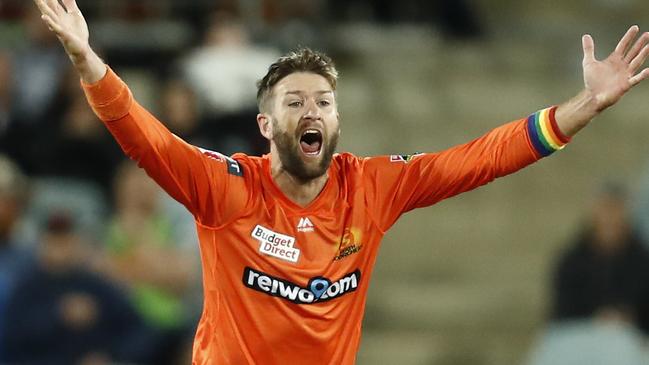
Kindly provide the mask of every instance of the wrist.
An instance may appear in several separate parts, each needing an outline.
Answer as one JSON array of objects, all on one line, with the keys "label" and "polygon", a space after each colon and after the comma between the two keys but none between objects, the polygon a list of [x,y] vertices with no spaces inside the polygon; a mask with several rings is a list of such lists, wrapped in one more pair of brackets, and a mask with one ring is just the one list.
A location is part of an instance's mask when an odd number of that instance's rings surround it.
[{"label": "wrist", "polygon": [[88,60],[93,52],[89,44],[85,44],[87,45],[81,49],[75,52],[72,52],[66,49],[69,57],[72,63],[75,67],[79,67],[88,62]]},{"label": "wrist", "polygon": [[87,84],[94,84],[103,78],[107,71],[107,66],[91,48],[89,44],[83,51],[78,53],[69,55],[70,58],[75,68],[83,81]]},{"label": "wrist", "polygon": [[589,90],[585,89],[568,101],[560,105],[557,109],[555,114],[557,123],[562,133],[570,137],[575,134],[584,127],[597,115],[607,107],[598,100],[596,95],[592,94]]},{"label": "wrist", "polygon": [[580,105],[584,110],[585,113],[592,115],[591,119],[611,105],[603,102],[604,101],[591,91],[586,89],[584,89],[581,93],[577,95],[576,99],[578,99]]}]

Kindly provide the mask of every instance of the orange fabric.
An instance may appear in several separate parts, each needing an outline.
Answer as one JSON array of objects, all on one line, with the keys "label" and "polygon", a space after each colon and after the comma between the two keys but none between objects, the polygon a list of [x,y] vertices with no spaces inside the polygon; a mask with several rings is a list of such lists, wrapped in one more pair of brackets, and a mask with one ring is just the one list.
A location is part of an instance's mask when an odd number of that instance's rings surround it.
[{"label": "orange fabric", "polygon": [[329,178],[324,189],[309,206],[302,208],[290,201],[274,183],[269,173],[270,161],[268,156],[258,157],[236,154],[231,158],[189,145],[169,132],[164,126],[134,101],[126,85],[110,69],[107,76],[96,85],[83,85],[90,103],[126,153],[172,196],[186,206],[196,219],[203,268],[204,308],[198,327],[194,344],[193,364],[353,364],[359,345],[367,290],[381,239],[388,228],[406,211],[428,205],[487,183],[498,177],[513,172],[539,159],[527,136],[524,119],[504,125],[471,142],[442,152],[409,156],[390,156],[360,158],[348,153],[336,154],[328,171]]}]

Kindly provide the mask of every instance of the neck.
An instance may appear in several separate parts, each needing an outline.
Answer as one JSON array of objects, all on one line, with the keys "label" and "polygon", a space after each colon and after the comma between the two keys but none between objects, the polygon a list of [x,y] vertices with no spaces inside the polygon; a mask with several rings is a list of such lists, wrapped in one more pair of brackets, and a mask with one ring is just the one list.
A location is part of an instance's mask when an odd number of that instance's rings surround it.
[{"label": "neck", "polygon": [[328,175],[326,174],[307,181],[302,181],[284,170],[278,157],[277,159],[271,157],[271,175],[274,182],[285,195],[292,201],[301,207],[305,207],[315,200],[316,198],[323,189],[328,179]]}]

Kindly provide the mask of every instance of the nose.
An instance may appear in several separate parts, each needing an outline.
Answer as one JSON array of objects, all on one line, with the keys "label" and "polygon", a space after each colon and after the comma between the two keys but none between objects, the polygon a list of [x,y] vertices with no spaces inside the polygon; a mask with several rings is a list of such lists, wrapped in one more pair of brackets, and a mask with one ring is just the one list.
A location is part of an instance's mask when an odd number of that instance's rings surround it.
[{"label": "nose", "polygon": [[304,116],[303,114],[303,119],[317,120],[321,119],[321,114],[319,109],[315,100],[309,100],[307,104],[306,110]]}]

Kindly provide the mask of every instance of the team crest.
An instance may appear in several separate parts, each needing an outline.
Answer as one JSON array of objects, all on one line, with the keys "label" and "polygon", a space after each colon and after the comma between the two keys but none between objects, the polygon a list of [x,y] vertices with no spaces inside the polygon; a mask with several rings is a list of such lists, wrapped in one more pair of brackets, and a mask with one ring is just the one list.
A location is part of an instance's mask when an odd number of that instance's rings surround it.
[{"label": "team crest", "polygon": [[336,253],[334,257],[333,261],[338,261],[353,254],[360,252],[363,246],[361,242],[361,233],[359,229],[351,228],[346,227],[344,230],[343,235],[340,240],[336,248]]}]

